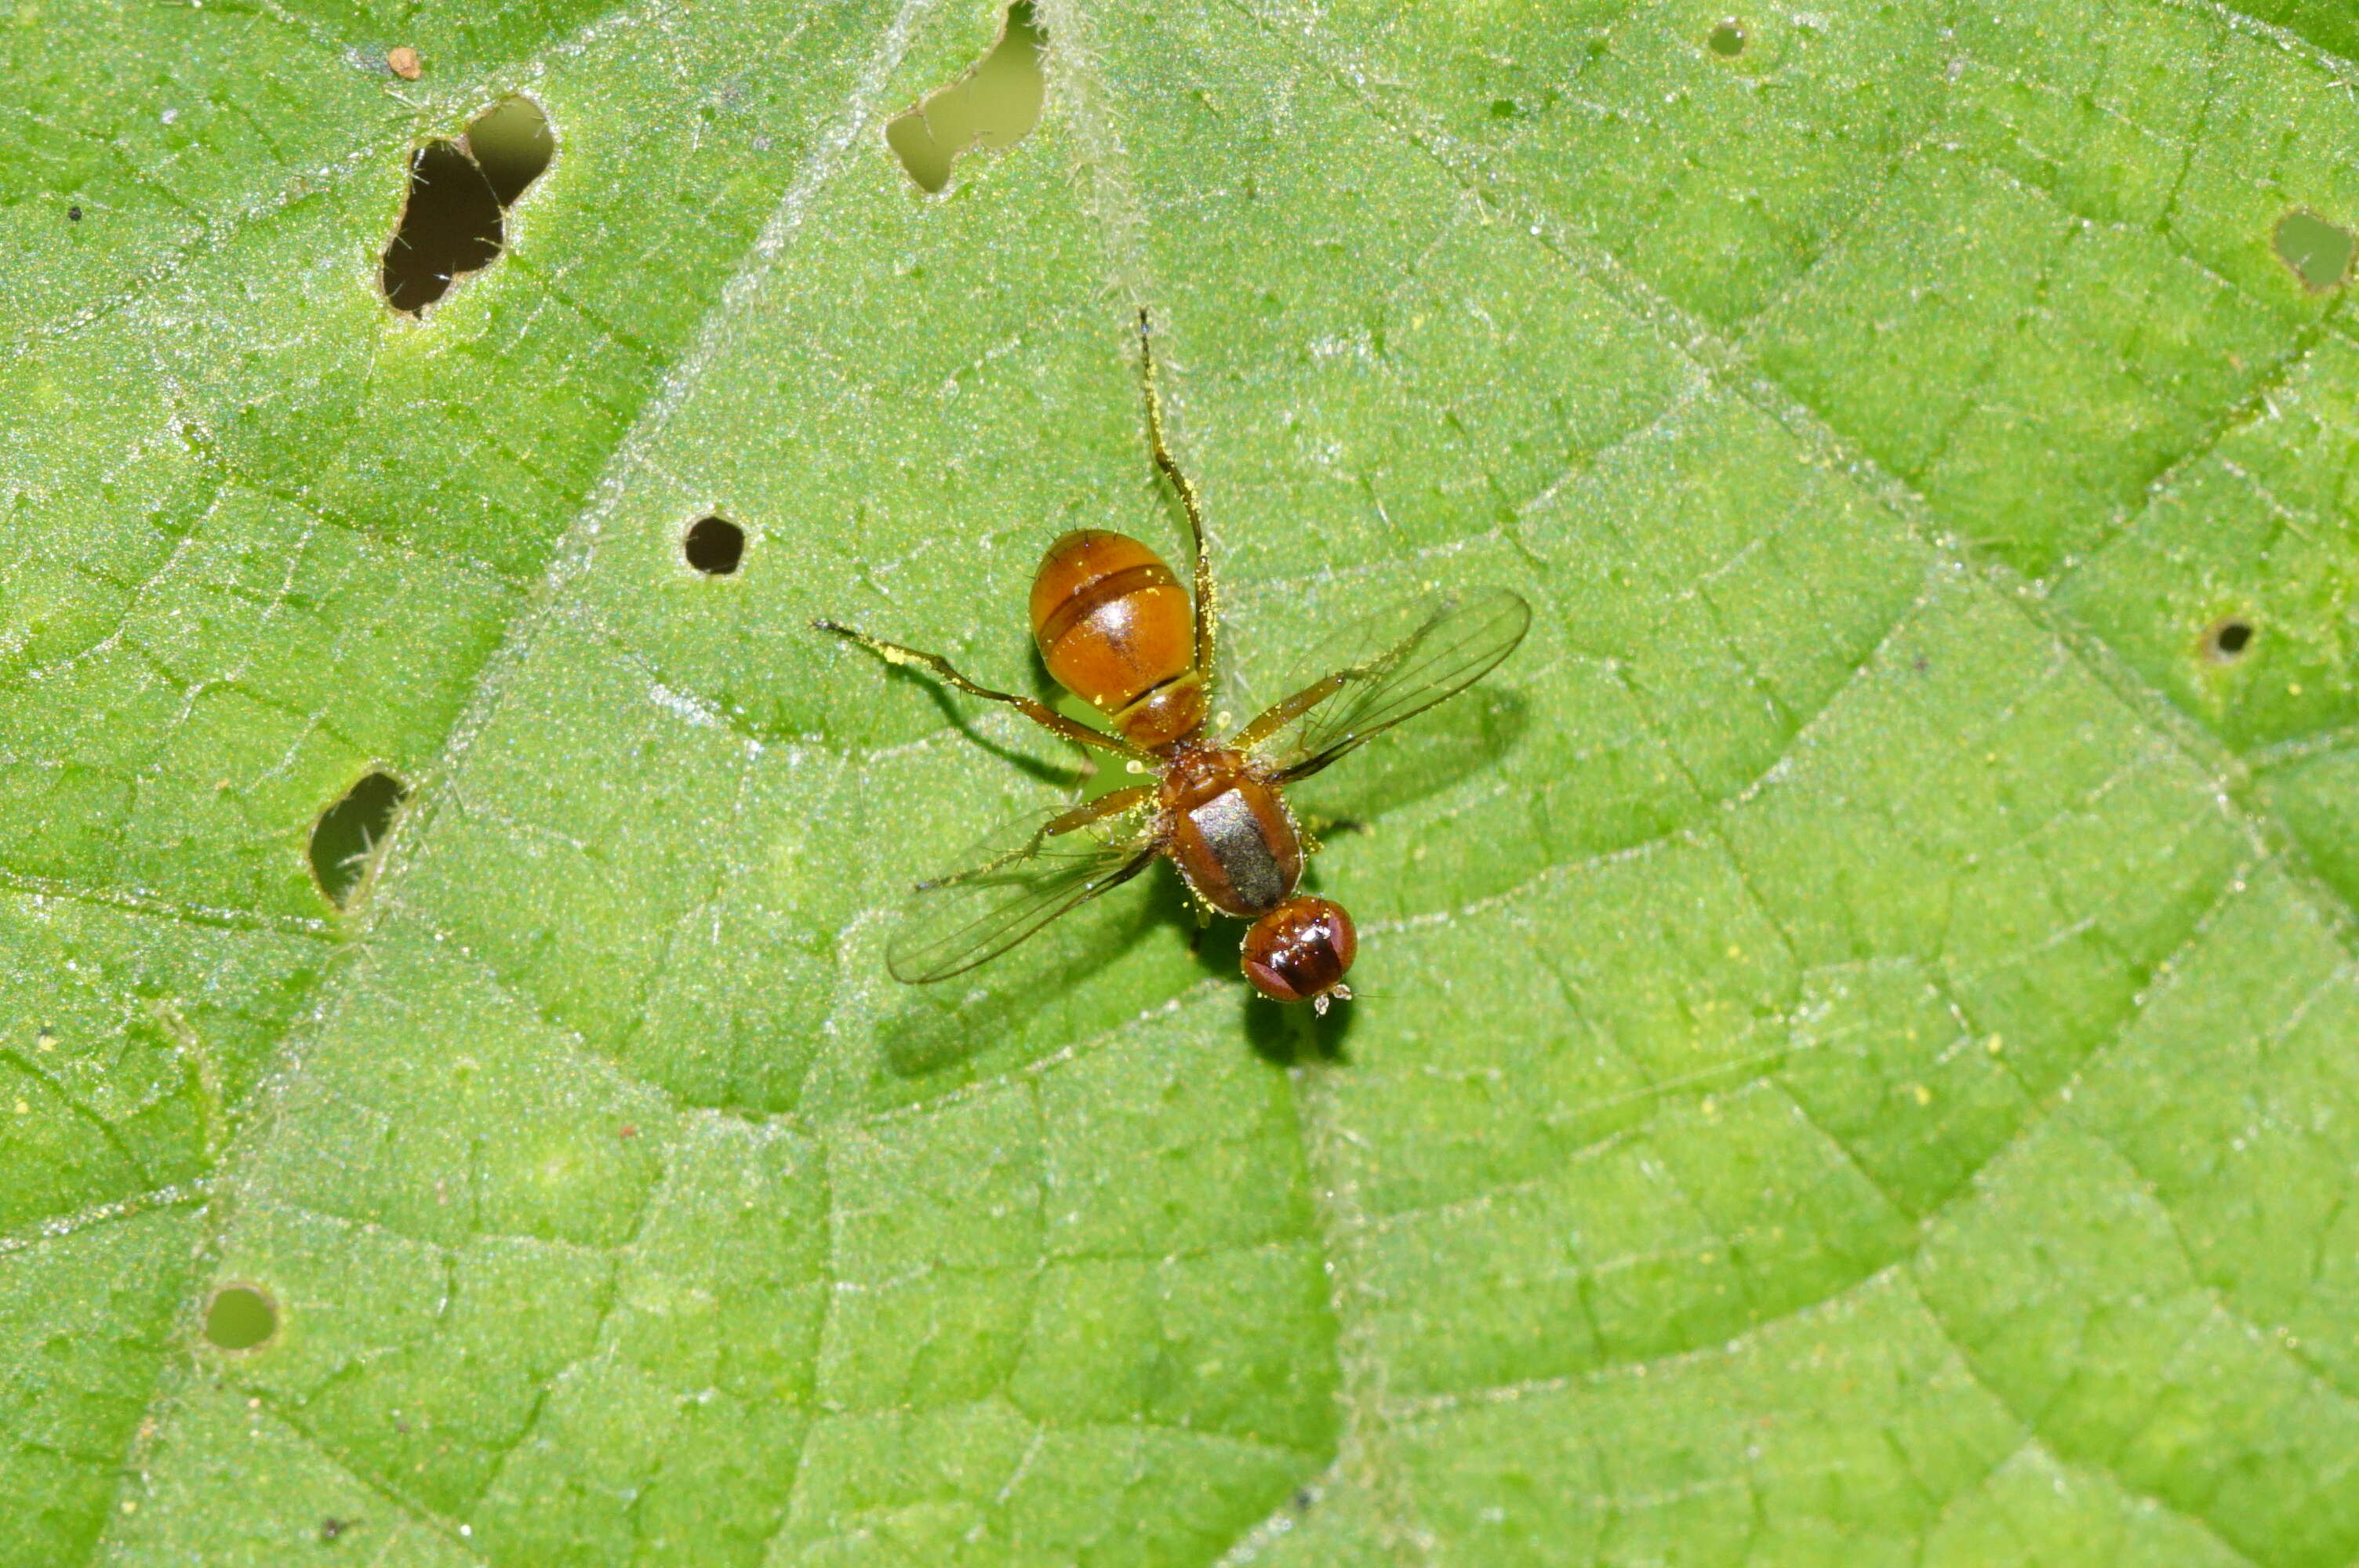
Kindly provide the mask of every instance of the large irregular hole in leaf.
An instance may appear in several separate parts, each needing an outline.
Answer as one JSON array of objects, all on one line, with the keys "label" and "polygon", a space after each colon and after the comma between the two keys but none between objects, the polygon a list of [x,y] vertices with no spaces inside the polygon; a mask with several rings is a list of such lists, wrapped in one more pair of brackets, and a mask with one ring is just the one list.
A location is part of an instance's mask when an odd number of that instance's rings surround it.
[{"label": "large irregular hole in leaf", "polygon": [[555,153],[555,140],[546,114],[533,100],[519,96],[504,100],[473,122],[466,135],[466,144],[502,207],[512,205],[549,164]]},{"label": "large irregular hole in leaf", "polygon": [[957,81],[927,96],[917,107],[890,122],[886,132],[887,143],[919,188],[931,194],[945,188],[958,156],[973,148],[1006,148],[1022,138],[1037,122],[1044,96],[1040,57],[1047,39],[1027,0],[1010,6],[1001,38],[975,67]]},{"label": "large irregular hole in leaf", "polygon": [[409,197],[396,232],[384,255],[382,283],[387,300],[396,308],[416,315],[441,298],[460,276],[491,265],[506,243],[504,212],[547,167],[554,155],[555,140],[544,112],[529,99],[512,96],[477,117],[462,141],[436,140],[411,156]]},{"label": "large irregular hole in leaf", "polygon": [[2312,291],[2324,291],[2337,287],[2347,279],[2359,249],[2359,236],[2309,211],[2298,211],[2286,214],[2276,226],[2272,241],[2278,258]]},{"label": "large irregular hole in leaf", "polygon": [[339,909],[347,907],[364,881],[398,808],[409,794],[408,785],[389,773],[372,771],[319,817],[310,838],[309,852],[313,873],[323,895]]},{"label": "large irregular hole in leaf", "polygon": [[277,1327],[277,1313],[274,1303],[258,1288],[245,1284],[233,1284],[217,1291],[208,1304],[202,1327],[206,1340],[219,1349],[236,1351],[252,1349],[268,1341]]},{"label": "large irregular hole in leaf", "polygon": [[745,541],[743,528],[721,517],[709,515],[696,522],[682,538],[683,556],[690,566],[706,575],[722,576],[734,573],[742,558]]},{"label": "large irregular hole in leaf", "polygon": [[399,225],[384,255],[382,284],[387,301],[397,309],[417,315],[443,297],[459,276],[482,268],[498,256],[504,241],[502,206],[483,170],[458,143],[439,139],[414,152],[410,159],[410,192]]}]

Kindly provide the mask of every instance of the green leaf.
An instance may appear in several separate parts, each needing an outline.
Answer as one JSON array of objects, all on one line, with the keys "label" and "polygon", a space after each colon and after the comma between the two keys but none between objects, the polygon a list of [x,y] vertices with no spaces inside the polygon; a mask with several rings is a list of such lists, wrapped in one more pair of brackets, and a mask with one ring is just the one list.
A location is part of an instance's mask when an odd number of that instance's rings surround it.
[{"label": "green leaf", "polygon": [[[0,1563],[2322,1563],[2359,1556],[2359,351],[2346,299],[2359,195],[2349,19],[2330,4],[1919,5],[1039,3],[1047,75],[1037,125],[919,190],[886,127],[961,95],[1006,20],[977,0],[507,0],[19,6],[0,36]],[[1066,748],[810,631],[833,615],[1030,689],[1024,591],[1045,543],[1083,524],[1183,546],[1146,459],[1132,316],[1155,319],[1176,444],[1210,508],[1239,717],[1343,619],[1431,584],[1505,584],[1535,603],[1529,641],[1484,685],[1305,786],[1304,806],[1343,818],[1314,871],[1360,921],[1359,999],[1323,1026],[1252,999],[1161,870],[947,987],[898,988],[882,965],[895,892],[990,821],[1075,787]],[[416,150],[519,95],[547,113],[556,157],[502,216],[502,254],[415,316],[379,292]],[[707,516],[740,530],[734,570],[699,570],[682,541]]]}]

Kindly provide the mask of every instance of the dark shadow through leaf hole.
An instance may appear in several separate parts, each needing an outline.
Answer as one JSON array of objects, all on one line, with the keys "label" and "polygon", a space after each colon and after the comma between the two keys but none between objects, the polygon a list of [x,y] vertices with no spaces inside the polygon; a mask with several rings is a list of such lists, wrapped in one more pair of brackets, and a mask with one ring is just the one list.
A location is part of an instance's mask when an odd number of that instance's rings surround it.
[{"label": "dark shadow through leaf hole", "polygon": [[398,808],[409,793],[408,784],[386,773],[373,772],[359,781],[319,818],[310,840],[309,854],[313,873],[322,893],[339,909],[345,908],[364,880]]},{"label": "dark shadow through leaf hole", "polygon": [[216,1347],[238,1352],[260,1346],[272,1336],[277,1325],[277,1309],[267,1295],[255,1287],[238,1283],[217,1291],[207,1306],[203,1327],[204,1337]]},{"label": "dark shadow through leaf hole", "polygon": [[547,167],[554,154],[555,141],[545,114],[530,99],[507,98],[477,118],[461,140],[433,140],[411,154],[409,194],[403,215],[383,257],[382,284],[388,304],[413,316],[441,298],[460,276],[485,266],[497,257],[505,243],[504,211]]},{"label": "dark shadow through leaf hole", "polygon": [[890,122],[886,130],[886,142],[918,186],[929,194],[946,187],[955,160],[971,148],[1006,148],[1022,138],[1037,122],[1044,97],[1040,58],[1047,40],[1028,0],[1020,0],[1009,8],[1001,39],[963,78],[926,96],[919,105]]},{"label": "dark shadow through leaf hole", "polygon": [[716,515],[708,515],[694,523],[682,538],[682,551],[687,563],[699,572],[713,576],[734,575],[741,562],[746,540],[742,527]]},{"label": "dark shadow through leaf hole", "polygon": [[2201,643],[2203,654],[2213,663],[2234,663],[2246,653],[2255,634],[2255,628],[2246,620],[2233,616],[2223,618],[2206,629]]}]

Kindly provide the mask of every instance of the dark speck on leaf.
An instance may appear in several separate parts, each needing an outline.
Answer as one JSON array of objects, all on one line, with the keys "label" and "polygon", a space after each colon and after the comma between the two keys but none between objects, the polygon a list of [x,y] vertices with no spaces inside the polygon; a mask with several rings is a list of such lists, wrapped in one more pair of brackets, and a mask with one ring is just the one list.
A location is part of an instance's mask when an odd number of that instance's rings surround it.
[{"label": "dark speck on leaf", "polygon": [[1921,654],[1915,657],[1913,661],[1913,667],[1916,672],[1921,675],[1927,672],[1929,668],[1929,660]]},{"label": "dark speck on leaf", "polygon": [[322,1542],[332,1543],[360,1521],[353,1519],[348,1520],[331,1516],[322,1519],[319,1529],[320,1539]]},{"label": "dark speck on leaf", "polygon": [[83,216],[79,205],[69,207],[67,215],[70,222],[80,222]]}]

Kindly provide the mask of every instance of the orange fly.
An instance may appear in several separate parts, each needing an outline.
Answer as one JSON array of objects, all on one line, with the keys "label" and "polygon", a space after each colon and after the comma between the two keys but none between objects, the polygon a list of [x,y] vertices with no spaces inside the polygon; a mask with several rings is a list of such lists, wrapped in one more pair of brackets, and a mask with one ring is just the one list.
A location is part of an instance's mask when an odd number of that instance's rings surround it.
[{"label": "orange fly", "polygon": [[1240,948],[1243,973],[1261,993],[1282,1001],[1310,1000],[1319,1011],[1352,994],[1344,979],[1357,950],[1353,923],[1337,903],[1297,892],[1309,843],[1283,793],[1391,727],[1462,691],[1506,658],[1527,633],[1530,610],[1516,593],[1495,588],[1426,595],[1364,620],[1328,643],[1318,674],[1227,738],[1207,733],[1217,645],[1213,588],[1200,499],[1166,445],[1146,312],[1139,322],[1150,454],[1185,510],[1194,545],[1193,594],[1147,546],[1120,534],[1087,528],[1052,543],[1035,576],[1029,600],[1034,638],[1049,674],[1112,722],[1113,735],[1073,721],[1033,698],[982,687],[937,656],[822,619],[815,627],[851,639],[894,665],[919,665],[962,693],[1011,706],[1050,731],[1083,746],[1117,754],[1153,781],[1028,816],[986,838],[946,873],[916,884],[886,951],[889,971],[910,984],[943,980],[987,962],[1062,914],[1169,858],[1204,908],[1253,922]]}]

